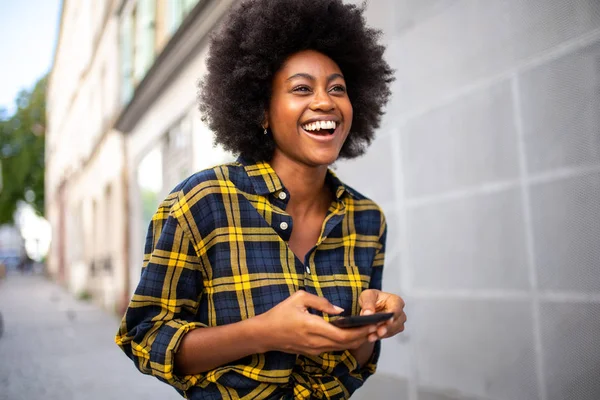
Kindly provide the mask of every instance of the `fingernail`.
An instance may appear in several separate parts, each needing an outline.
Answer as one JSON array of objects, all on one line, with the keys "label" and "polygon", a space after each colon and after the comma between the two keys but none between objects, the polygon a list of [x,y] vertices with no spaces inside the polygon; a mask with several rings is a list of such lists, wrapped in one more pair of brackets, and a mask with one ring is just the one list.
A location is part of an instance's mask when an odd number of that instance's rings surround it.
[{"label": "fingernail", "polygon": [[335,310],[339,312],[343,312],[344,310],[344,309],[340,307],[333,305],[335,306],[333,306]]},{"label": "fingernail", "polygon": [[369,315],[373,314],[373,311],[369,309],[365,309],[367,310],[363,310],[362,315]]},{"label": "fingernail", "polygon": [[383,327],[385,328],[382,328],[382,332],[380,336],[383,336],[387,334],[387,328]]},{"label": "fingernail", "polygon": [[378,338],[376,336],[372,335],[371,334],[368,338],[368,341],[372,343],[378,340]]}]

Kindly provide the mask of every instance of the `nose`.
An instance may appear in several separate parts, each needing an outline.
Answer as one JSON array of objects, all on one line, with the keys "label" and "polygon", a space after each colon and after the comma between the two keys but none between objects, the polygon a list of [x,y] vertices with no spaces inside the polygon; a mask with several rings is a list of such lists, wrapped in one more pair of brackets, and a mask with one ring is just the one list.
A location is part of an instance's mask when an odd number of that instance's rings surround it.
[{"label": "nose", "polygon": [[310,109],[314,111],[318,110],[325,111],[330,111],[335,108],[335,104],[329,94],[326,90],[316,90],[310,105]]}]

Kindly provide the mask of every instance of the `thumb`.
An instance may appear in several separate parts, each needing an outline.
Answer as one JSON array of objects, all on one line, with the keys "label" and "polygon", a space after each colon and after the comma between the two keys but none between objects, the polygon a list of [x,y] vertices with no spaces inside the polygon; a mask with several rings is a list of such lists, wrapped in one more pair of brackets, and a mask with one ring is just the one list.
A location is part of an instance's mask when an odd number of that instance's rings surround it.
[{"label": "thumb", "polygon": [[361,308],[361,312],[360,315],[369,315],[375,313],[378,296],[378,291],[371,289],[367,289],[360,294],[359,300],[359,304]]},{"label": "thumb", "polygon": [[313,294],[308,293],[304,291],[298,291],[299,295],[298,297],[303,306],[307,308],[311,308],[323,312],[336,315],[344,311],[344,309],[340,307],[334,305],[329,302],[326,298],[317,296]]}]

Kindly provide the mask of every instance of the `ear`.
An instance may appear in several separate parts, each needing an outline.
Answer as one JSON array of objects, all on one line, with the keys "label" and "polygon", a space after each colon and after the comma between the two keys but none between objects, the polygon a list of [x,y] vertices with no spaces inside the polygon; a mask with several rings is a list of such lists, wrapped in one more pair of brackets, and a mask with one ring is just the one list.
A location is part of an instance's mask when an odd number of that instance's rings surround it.
[{"label": "ear", "polygon": [[262,121],[261,125],[264,129],[268,129],[269,127],[269,122],[268,110],[265,110],[264,113],[263,121]]}]

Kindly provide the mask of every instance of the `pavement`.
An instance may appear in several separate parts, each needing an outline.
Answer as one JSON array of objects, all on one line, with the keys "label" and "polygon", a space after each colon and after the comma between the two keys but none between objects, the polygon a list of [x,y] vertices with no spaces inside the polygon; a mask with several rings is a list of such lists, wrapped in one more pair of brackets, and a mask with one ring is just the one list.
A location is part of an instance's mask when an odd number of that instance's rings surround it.
[{"label": "pavement", "polygon": [[117,317],[104,311],[89,301],[77,300],[64,289],[41,275],[23,275],[16,273],[9,273],[5,280],[0,280],[0,314],[3,322],[0,328],[0,400],[27,400],[34,399],[57,400],[132,400],[136,399],[151,400],[174,400],[182,398],[174,389],[153,377],[141,374],[113,341],[120,321]]},{"label": "pavement", "polygon": [[[120,322],[119,318],[103,310],[92,302],[77,299],[60,286],[39,274],[20,274],[12,270],[4,280],[0,278],[0,400],[31,400],[35,399],[54,400],[172,400],[183,399],[174,389],[153,377],[141,374],[113,341]],[[406,397],[406,381],[378,373],[353,395],[352,400],[396,400]],[[426,399],[447,400],[451,398],[443,396]]]}]

